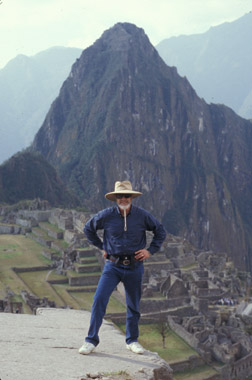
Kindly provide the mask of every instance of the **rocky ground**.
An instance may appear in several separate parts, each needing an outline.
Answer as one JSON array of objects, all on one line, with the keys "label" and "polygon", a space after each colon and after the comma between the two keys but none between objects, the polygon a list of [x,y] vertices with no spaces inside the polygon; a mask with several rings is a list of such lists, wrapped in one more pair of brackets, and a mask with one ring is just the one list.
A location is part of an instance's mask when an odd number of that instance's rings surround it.
[{"label": "rocky ground", "polygon": [[7,380],[21,379],[30,380],[43,380],[52,378],[56,380],[108,379],[127,380],[150,380],[155,378],[168,380],[172,379],[170,366],[156,354],[148,351],[141,355],[136,355],[126,349],[124,335],[107,321],[103,323],[100,336],[101,342],[94,352],[87,356],[78,354],[78,350],[82,343],[88,328],[90,313],[86,311],[43,308],[37,310],[37,315],[32,315],[4,313],[0,313],[0,380]]}]

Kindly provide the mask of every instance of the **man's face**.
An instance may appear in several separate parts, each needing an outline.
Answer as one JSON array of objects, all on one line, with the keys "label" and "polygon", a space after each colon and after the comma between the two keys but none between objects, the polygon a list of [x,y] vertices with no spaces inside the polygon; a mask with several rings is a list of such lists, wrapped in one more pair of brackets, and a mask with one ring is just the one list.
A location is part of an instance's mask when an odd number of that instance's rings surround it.
[{"label": "man's face", "polygon": [[130,194],[117,194],[116,197],[116,202],[120,209],[126,210],[131,207],[132,197]]}]

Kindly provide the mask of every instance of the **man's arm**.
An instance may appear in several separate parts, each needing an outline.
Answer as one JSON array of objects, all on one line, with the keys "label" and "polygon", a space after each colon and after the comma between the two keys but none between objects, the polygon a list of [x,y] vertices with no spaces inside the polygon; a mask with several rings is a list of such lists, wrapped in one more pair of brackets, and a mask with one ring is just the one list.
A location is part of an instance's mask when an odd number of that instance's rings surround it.
[{"label": "man's arm", "polygon": [[154,235],[150,245],[147,249],[152,255],[156,252],[159,251],[164,241],[166,236],[166,232],[162,224],[155,218],[150,214],[148,213],[146,220],[147,226],[147,230],[152,231]]},{"label": "man's arm", "polygon": [[97,230],[99,229],[103,229],[103,221],[102,217],[100,213],[98,213],[87,222],[84,227],[83,230],[89,242],[93,245],[97,247],[102,250],[103,250],[103,243],[97,234]]}]

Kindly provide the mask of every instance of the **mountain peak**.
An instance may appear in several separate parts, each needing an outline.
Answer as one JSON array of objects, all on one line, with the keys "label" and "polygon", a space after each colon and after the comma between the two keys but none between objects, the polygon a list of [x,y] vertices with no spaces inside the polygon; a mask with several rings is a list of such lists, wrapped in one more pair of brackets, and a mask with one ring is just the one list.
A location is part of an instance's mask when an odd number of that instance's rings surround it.
[{"label": "mountain peak", "polygon": [[117,51],[127,51],[137,46],[138,49],[142,50],[142,48],[146,50],[150,49],[151,51],[155,50],[151,44],[148,37],[145,33],[143,29],[138,27],[134,24],[125,22],[126,23],[119,22],[109,29],[105,31],[99,39],[95,42],[94,46],[102,50]]},{"label": "mountain peak", "polygon": [[138,35],[142,37],[148,38],[145,34],[143,29],[137,27],[133,24],[129,23],[117,23],[111,28],[107,30],[102,34],[101,39],[113,48],[118,49],[128,48],[132,43],[133,39],[131,38],[135,38]]},{"label": "mountain peak", "polygon": [[[69,77],[64,83],[33,143],[32,150],[41,152],[58,171],[62,179],[78,196],[86,207],[97,210],[108,205],[103,195],[110,190],[117,179],[129,179],[135,187],[145,195],[136,201],[160,218],[169,232],[189,237],[192,242],[202,248],[215,249],[232,252],[234,256],[237,251],[248,254],[248,250],[244,245],[243,235],[239,232],[242,219],[245,225],[251,216],[247,210],[252,209],[251,194],[245,189],[252,188],[252,177],[248,173],[248,183],[244,182],[243,172],[251,173],[251,169],[246,165],[251,161],[251,150],[252,132],[250,123],[240,118],[227,108],[218,106],[208,105],[198,97],[188,81],[164,63],[142,29],[127,23],[119,23],[107,31],[91,46],[83,52],[80,58],[73,66]],[[237,264],[244,265],[244,259],[236,257]],[[229,203],[234,196],[234,204]],[[252,245],[252,239],[246,235]]]}]

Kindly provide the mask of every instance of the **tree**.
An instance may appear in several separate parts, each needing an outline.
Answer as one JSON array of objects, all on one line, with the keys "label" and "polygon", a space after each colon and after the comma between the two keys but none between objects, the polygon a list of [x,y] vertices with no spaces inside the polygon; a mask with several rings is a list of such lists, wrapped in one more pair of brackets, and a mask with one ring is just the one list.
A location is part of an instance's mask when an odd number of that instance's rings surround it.
[{"label": "tree", "polygon": [[165,340],[168,335],[169,331],[170,331],[170,327],[166,316],[160,310],[159,318],[157,326],[157,329],[160,334],[162,338],[162,347],[165,348],[166,348],[165,344]]}]

